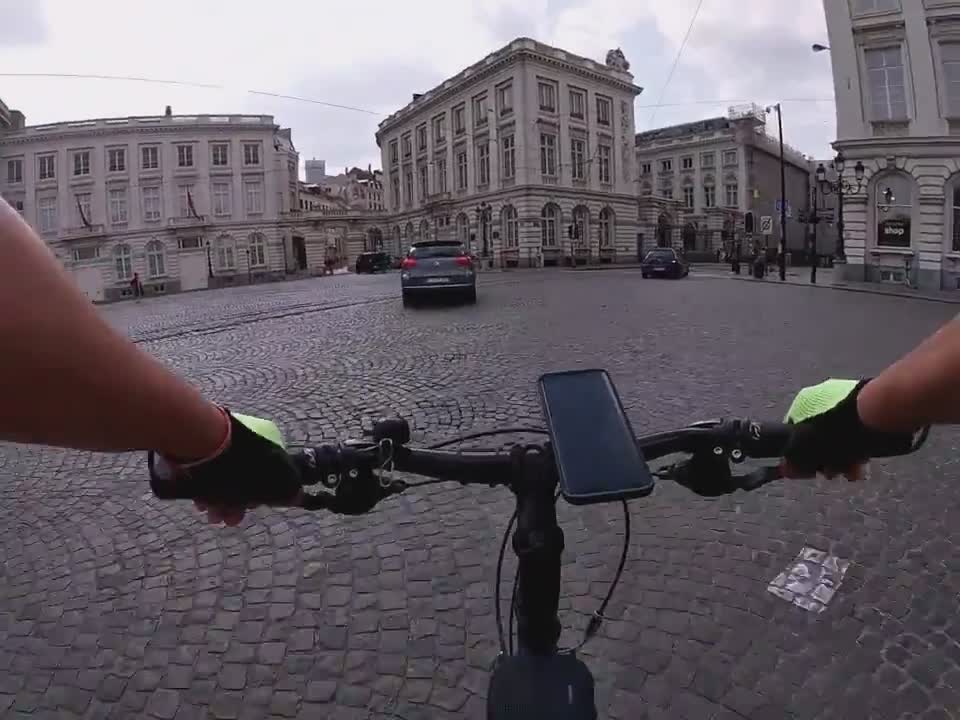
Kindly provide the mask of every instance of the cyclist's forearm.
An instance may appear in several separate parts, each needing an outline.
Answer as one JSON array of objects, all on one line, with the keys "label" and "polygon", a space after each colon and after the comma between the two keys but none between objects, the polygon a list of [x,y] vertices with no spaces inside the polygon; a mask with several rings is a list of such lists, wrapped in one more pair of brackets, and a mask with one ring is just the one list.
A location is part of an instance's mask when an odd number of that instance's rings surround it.
[{"label": "cyclist's forearm", "polygon": [[174,456],[188,458],[201,457],[213,451],[224,437],[224,420],[217,408],[134,344],[111,328],[78,290],[39,237],[0,198],[0,439],[95,450],[157,449]]},{"label": "cyclist's forearm", "polygon": [[955,319],[943,327],[907,355],[889,367],[863,388],[858,399],[858,409],[865,424],[878,430],[893,431],[913,431],[929,424],[960,424],[960,320]]}]

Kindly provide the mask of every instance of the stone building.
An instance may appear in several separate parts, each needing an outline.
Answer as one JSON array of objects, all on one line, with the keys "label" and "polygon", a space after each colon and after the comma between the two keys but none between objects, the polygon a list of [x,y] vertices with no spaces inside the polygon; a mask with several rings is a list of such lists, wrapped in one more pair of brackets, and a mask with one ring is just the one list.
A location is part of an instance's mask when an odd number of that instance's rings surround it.
[{"label": "stone building", "polygon": [[[848,279],[900,283],[907,279],[919,288],[954,289],[960,287],[960,47],[960,3],[955,0],[824,0],[836,99],[837,139],[834,147],[845,155],[845,177],[852,187],[844,199],[844,234],[847,263],[841,270]],[[863,183],[858,186],[854,176],[857,161],[864,166]]]},{"label": "stone building", "polygon": [[[639,232],[646,247],[667,245],[685,249],[693,258],[714,255],[718,248],[729,252],[735,240],[742,240],[744,213],[753,211],[757,224],[762,216],[774,217],[772,233],[768,238],[758,231],[753,238],[756,245],[774,250],[781,242],[778,203],[781,194],[779,141],[769,134],[766,111],[756,106],[730,108],[729,115],[638,133],[635,140],[640,195]],[[805,249],[806,229],[799,219],[809,204],[812,163],[808,157],[785,145],[786,193],[788,205],[787,250],[795,252]]]},{"label": "stone building", "polygon": [[386,205],[391,214],[387,243],[398,255],[406,244],[421,238],[458,238],[484,259],[486,266],[535,266],[576,262],[616,262],[635,259],[637,214],[633,100],[642,90],[634,84],[627,61],[619,50],[608,52],[605,64],[520,37],[427,92],[414,94],[412,101],[382,122],[376,134],[386,179]]}]

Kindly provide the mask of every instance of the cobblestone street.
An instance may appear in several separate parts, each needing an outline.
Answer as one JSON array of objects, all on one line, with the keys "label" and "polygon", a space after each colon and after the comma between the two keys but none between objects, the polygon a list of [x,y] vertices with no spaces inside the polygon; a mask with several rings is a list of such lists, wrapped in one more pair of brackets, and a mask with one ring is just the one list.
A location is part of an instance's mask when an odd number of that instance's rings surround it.
[{"label": "cobblestone street", "polygon": [[[368,517],[342,518],[299,511],[254,511],[238,529],[210,528],[189,503],[159,503],[148,491],[144,457],[100,455],[4,445],[0,450],[0,712],[3,718],[327,718],[334,720],[482,718],[490,664],[497,652],[492,595],[497,548],[513,507],[507,490],[436,485],[390,499]],[[481,278],[478,305],[402,308],[396,275],[335,277],[167,297],[101,308],[111,322],[231,409],[274,418],[294,445],[354,437],[375,416],[402,415],[412,423],[415,442],[448,438],[465,431],[541,422],[534,380],[544,371],[601,365],[611,373],[638,434],[725,414],[780,419],[796,388],[826,378],[873,374],[957,312],[951,305],[823,289],[695,277],[678,282],[641,280],[639,272],[540,272],[489,273]],[[596,679],[600,717],[625,719],[960,718],[960,580],[957,433],[941,429],[918,456],[874,464],[870,482],[785,481],[748,494],[706,501],[663,482],[651,497],[631,504],[633,532],[628,562],[600,633],[583,651]],[[574,507],[559,503],[566,540],[562,613],[565,646],[575,642],[610,585],[624,532],[620,506]],[[852,563],[827,611],[811,614],[769,593],[766,586],[806,546],[829,552]]]}]

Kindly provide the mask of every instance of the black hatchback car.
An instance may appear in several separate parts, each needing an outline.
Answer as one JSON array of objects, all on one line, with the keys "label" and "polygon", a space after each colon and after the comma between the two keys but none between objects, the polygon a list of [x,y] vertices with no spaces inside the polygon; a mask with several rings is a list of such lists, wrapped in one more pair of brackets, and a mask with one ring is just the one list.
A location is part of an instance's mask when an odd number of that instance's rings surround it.
[{"label": "black hatchback car", "polygon": [[672,248],[655,248],[647,253],[641,264],[642,278],[657,277],[683,278],[688,275],[689,269],[685,260]]},{"label": "black hatchback car", "polygon": [[389,254],[384,252],[364,252],[357,257],[355,265],[355,272],[359,274],[362,273],[373,273],[391,270],[393,263]]}]

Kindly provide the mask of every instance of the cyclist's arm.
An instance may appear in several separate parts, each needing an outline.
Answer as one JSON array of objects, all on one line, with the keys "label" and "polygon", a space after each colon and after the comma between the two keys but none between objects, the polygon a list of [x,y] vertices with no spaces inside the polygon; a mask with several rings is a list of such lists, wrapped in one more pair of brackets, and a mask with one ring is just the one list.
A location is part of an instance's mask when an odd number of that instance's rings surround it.
[{"label": "cyclist's arm", "polygon": [[77,288],[44,243],[8,204],[0,198],[0,439],[102,451],[154,449],[175,458],[198,459],[213,453],[226,438],[225,418],[216,406],[107,324]]},{"label": "cyclist's arm", "polygon": [[960,423],[960,319],[954,319],[901,359],[886,369],[863,388],[858,398],[858,410],[863,424],[878,430],[895,432],[914,431],[926,425]]}]

